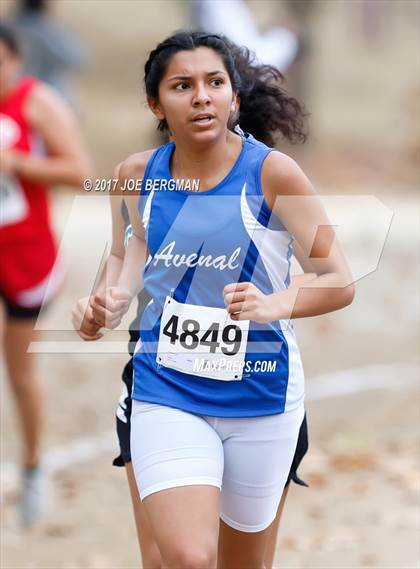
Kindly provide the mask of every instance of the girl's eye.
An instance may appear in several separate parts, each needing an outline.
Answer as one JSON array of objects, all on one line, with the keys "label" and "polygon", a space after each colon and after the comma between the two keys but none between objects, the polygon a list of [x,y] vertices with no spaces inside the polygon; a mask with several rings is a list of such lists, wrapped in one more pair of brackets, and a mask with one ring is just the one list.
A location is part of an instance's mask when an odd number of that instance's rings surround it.
[{"label": "girl's eye", "polygon": [[175,85],[175,89],[178,90],[184,90],[189,87],[188,83],[183,82]]},{"label": "girl's eye", "polygon": [[215,79],[212,81],[212,85],[213,84],[217,87],[223,84],[223,80],[221,79]]}]

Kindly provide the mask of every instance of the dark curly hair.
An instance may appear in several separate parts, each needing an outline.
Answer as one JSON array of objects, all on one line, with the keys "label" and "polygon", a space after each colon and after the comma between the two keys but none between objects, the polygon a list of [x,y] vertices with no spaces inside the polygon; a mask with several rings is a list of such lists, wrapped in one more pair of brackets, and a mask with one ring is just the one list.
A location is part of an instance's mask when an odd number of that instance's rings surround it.
[{"label": "dark curly hair", "polygon": [[[307,138],[306,120],[307,114],[303,106],[279,85],[285,78],[275,66],[261,64],[256,61],[255,56],[248,48],[236,45],[225,36],[197,31],[180,31],[162,41],[150,54],[144,69],[145,73],[144,78],[146,94],[158,101],[159,84],[173,55],[179,51],[195,49],[199,47],[208,47],[217,52],[223,61],[234,91],[238,94],[240,101],[239,113],[231,118],[228,126],[232,130],[238,124],[245,131],[250,133],[257,139],[270,146],[274,146],[276,136],[280,134],[291,143],[304,143]],[[169,129],[165,119],[158,122],[158,130],[164,132]]]}]

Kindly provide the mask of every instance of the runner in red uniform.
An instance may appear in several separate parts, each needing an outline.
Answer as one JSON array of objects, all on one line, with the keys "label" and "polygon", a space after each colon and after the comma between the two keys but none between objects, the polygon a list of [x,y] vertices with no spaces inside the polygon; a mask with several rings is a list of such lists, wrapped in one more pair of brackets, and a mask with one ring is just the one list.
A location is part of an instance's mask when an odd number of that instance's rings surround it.
[{"label": "runner in red uniform", "polygon": [[[11,168],[9,172],[3,173],[1,183],[0,238],[0,262],[4,269],[0,276],[0,294],[5,298],[9,314],[29,314],[36,316],[39,307],[42,303],[48,280],[54,264],[56,255],[56,248],[49,222],[49,217],[46,184],[24,178]],[[7,155],[11,151],[23,154],[35,154],[37,150],[37,141],[31,131],[31,126],[26,115],[26,105],[39,84],[38,80],[31,78],[22,78],[8,94],[0,100],[1,151]]]},{"label": "runner in red uniform", "polygon": [[8,373],[12,390],[16,400],[23,436],[23,479],[21,511],[24,524],[31,524],[39,518],[45,507],[45,481],[40,463],[40,443],[43,419],[42,395],[35,368],[34,354],[27,354],[27,347],[33,339],[36,318],[42,305],[53,297],[59,285],[58,271],[53,271],[56,255],[56,248],[50,227],[47,196],[47,186],[58,184],[79,187],[88,173],[87,162],[76,120],[65,104],[49,87],[33,78],[22,78],[19,47],[13,32],[7,26],[0,24],[0,268],[0,319]]}]

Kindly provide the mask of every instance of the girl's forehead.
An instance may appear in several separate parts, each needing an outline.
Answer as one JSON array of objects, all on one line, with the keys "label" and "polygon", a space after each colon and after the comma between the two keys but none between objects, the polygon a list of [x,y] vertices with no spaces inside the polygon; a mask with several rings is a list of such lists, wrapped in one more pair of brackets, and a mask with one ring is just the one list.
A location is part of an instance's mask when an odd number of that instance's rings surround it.
[{"label": "girl's forehead", "polygon": [[168,64],[165,75],[188,75],[200,71],[204,71],[208,72],[217,70],[226,71],[222,58],[217,52],[210,48],[206,47],[199,47],[193,50],[183,50],[176,53],[172,56]]}]

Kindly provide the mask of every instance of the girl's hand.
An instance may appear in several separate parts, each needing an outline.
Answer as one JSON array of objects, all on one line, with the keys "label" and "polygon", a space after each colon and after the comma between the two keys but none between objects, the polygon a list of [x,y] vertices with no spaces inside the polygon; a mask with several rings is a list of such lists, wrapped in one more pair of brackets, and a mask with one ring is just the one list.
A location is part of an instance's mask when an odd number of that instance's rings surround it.
[{"label": "girl's hand", "polygon": [[90,302],[92,297],[84,297],[77,302],[72,312],[72,322],[74,328],[82,339],[86,341],[92,341],[97,340],[103,337],[103,334],[99,332],[100,326],[95,321],[93,317],[92,308]]},{"label": "girl's hand", "polygon": [[115,329],[120,324],[123,317],[129,308],[132,298],[130,293],[126,290],[119,287],[108,287],[104,292],[95,294],[91,302],[93,317],[95,321],[100,327],[104,327],[110,329]]},{"label": "girl's hand", "polygon": [[224,288],[223,293],[225,305],[228,312],[233,320],[252,320],[259,323],[267,323],[273,320],[272,315],[272,302],[270,302],[270,296],[264,294],[256,287],[252,283],[246,282],[228,284]]}]

